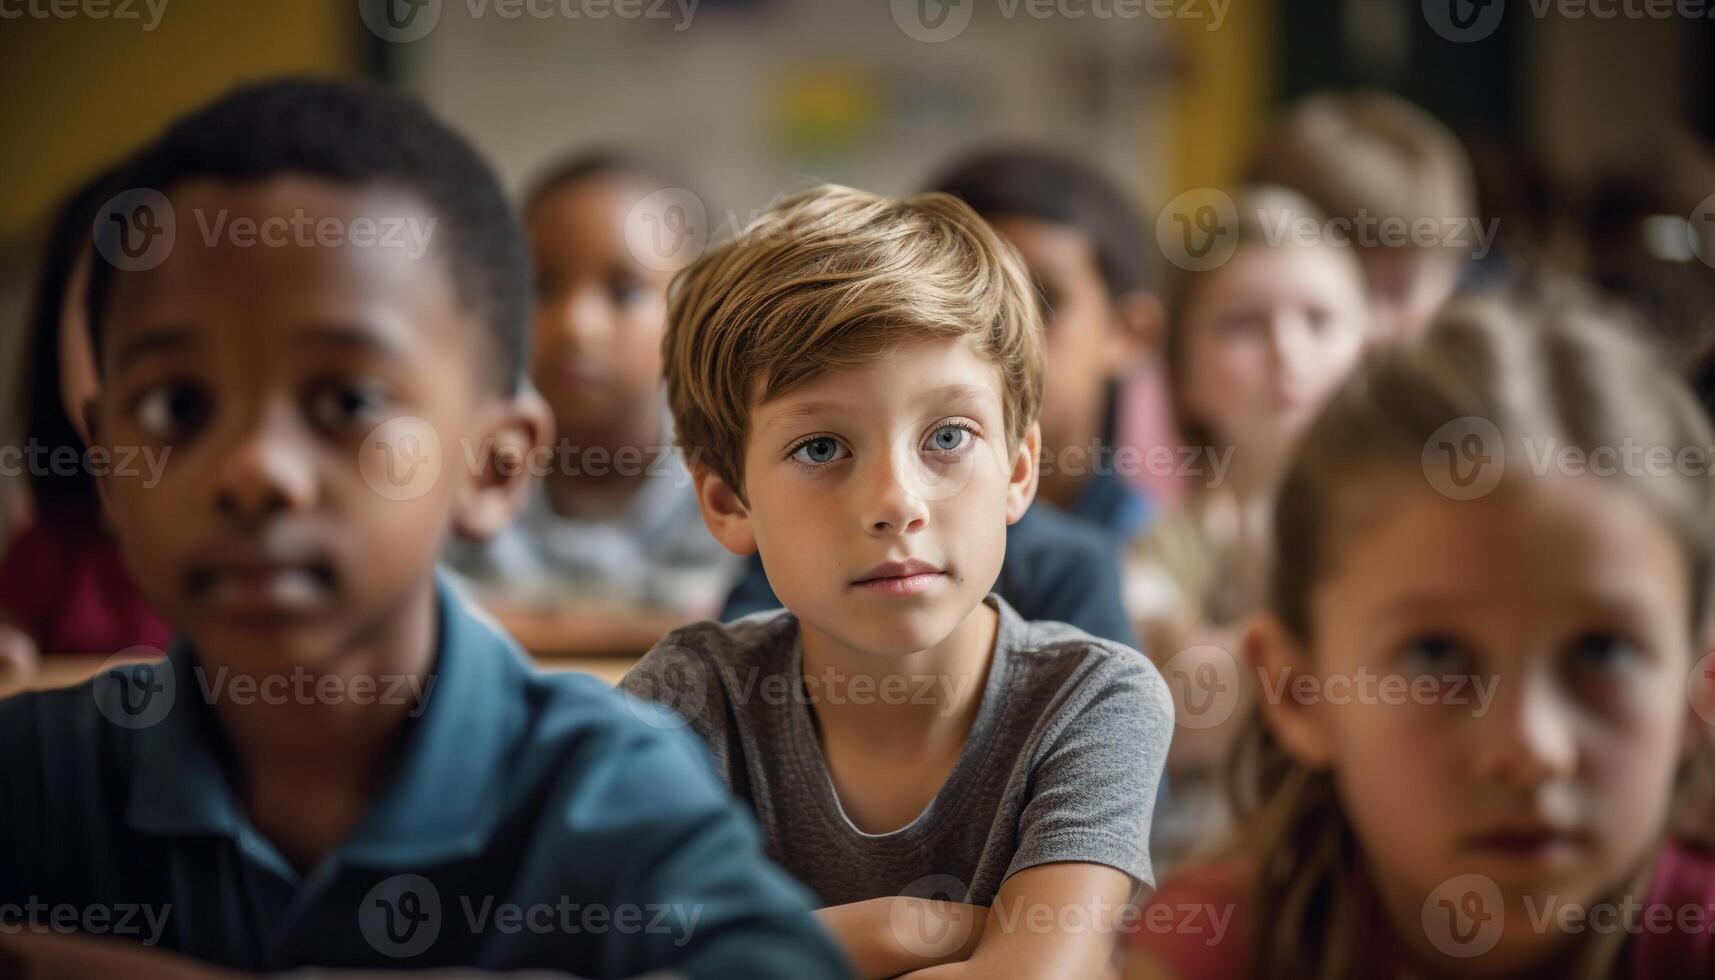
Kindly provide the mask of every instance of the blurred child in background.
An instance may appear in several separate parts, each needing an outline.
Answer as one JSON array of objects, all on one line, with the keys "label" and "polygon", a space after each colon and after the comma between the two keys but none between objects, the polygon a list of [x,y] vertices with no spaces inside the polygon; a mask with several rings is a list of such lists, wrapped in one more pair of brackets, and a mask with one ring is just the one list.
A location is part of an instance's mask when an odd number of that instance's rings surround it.
[{"label": "blurred child in background", "polygon": [[[1257,156],[1251,177],[1256,183],[1281,185],[1304,194],[1323,212],[1346,227],[1362,263],[1378,339],[1407,339],[1421,332],[1459,284],[1468,260],[1484,246],[1470,164],[1457,138],[1429,114],[1398,97],[1379,92],[1313,94],[1288,111]],[[1414,228],[1430,231],[1428,245]]]},{"label": "blurred child in background", "polygon": [[[1709,732],[1697,720],[1714,712],[1707,666],[1694,668],[1710,641],[1711,574],[1715,574],[1715,498],[1706,471],[1576,465],[1639,439],[1674,461],[1715,444],[1703,410],[1663,364],[1610,316],[1589,307],[1513,306],[1490,298],[1449,308],[1421,343],[1375,350],[1311,428],[1278,492],[1269,609],[1249,629],[1244,648],[1264,686],[1232,770],[1243,815],[1231,854],[1183,868],[1152,900],[1169,908],[1197,902],[1236,911],[1221,936],[1178,934],[1144,912],[1128,965],[1129,977],[1711,976],[1715,950],[1708,928],[1685,928],[1683,915],[1715,907]],[[1532,462],[1560,446],[1546,467]]]},{"label": "blurred child in background", "polygon": [[554,167],[528,196],[524,209],[536,280],[532,381],[551,409],[559,435],[547,471],[516,523],[486,545],[457,544],[448,552],[452,566],[474,582],[478,596],[528,648],[544,651],[592,642],[641,652],[672,628],[715,615],[741,564],[715,541],[702,523],[688,472],[673,447],[672,422],[663,394],[661,356],[667,287],[677,266],[671,256],[637,255],[627,242],[627,218],[646,196],[673,185],[646,164],[609,152],[581,155]]},{"label": "blurred child in background", "polygon": [[1190,683],[1214,670],[1231,690],[1243,691],[1244,679],[1236,670],[1233,626],[1260,602],[1266,558],[1266,515],[1274,484],[1296,437],[1357,362],[1369,332],[1362,275],[1352,249],[1337,242],[1276,230],[1320,228],[1323,216],[1307,199],[1280,188],[1250,188],[1235,194],[1235,222],[1215,233],[1234,247],[1226,261],[1202,272],[1176,268],[1168,281],[1169,326],[1165,349],[1175,408],[1187,445],[1203,448],[1202,478],[1192,481],[1184,505],[1163,518],[1133,550],[1127,566],[1127,600],[1151,656],[1167,669],[1180,720],[1168,766],[1174,788],[1156,829],[1156,850],[1167,863],[1223,825],[1218,773],[1237,723],[1216,724]]},{"label": "blurred child in background", "polygon": [[1041,295],[1049,366],[1042,409],[1043,465],[1039,498],[1125,542],[1141,531],[1153,516],[1151,503],[1114,465],[1115,410],[1123,386],[1158,352],[1164,320],[1151,278],[1150,240],[1140,228],[1134,207],[1116,187],[1094,169],[1069,158],[1031,150],[996,150],[971,156],[953,165],[931,188],[961,197],[1022,255]]},{"label": "blurred child in background", "polygon": [[99,464],[146,469],[165,460],[139,453],[116,454],[110,461],[88,456],[76,419],[94,390],[84,306],[93,224],[103,203],[119,190],[105,173],[72,192],[54,216],[31,307],[22,378],[24,429],[22,462],[28,475],[28,523],[11,538],[0,566],[0,679],[28,673],[40,653],[110,656],[136,644],[163,648],[172,635],[169,627],[138,590],[122,562],[117,543],[105,528],[90,468]]}]

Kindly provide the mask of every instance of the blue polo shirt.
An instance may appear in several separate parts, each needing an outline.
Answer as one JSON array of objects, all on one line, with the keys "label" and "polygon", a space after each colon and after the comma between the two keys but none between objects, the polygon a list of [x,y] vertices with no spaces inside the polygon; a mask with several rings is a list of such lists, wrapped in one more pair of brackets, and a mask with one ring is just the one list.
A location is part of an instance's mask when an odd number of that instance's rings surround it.
[{"label": "blue polo shirt", "polygon": [[0,702],[0,927],[70,928],[130,938],[235,969],[476,967],[487,969],[544,968],[590,977],[617,977],[670,968],[694,977],[844,977],[843,957],[813,919],[808,893],[763,857],[758,831],[713,775],[704,749],[676,716],[617,693],[592,676],[537,672],[513,643],[442,584],[434,684],[400,738],[391,776],[346,842],[301,874],[248,822],[235,790],[228,744],[209,702],[217,672],[199,670],[195,650],[177,641],[162,664],[108,672],[77,688],[20,695]]}]

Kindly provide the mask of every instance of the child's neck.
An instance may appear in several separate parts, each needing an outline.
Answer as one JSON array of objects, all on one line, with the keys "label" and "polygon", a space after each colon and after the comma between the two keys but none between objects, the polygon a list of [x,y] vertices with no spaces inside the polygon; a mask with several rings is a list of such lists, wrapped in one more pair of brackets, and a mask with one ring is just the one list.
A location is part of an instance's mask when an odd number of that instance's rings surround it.
[{"label": "child's neck", "polygon": [[350,693],[359,678],[375,697],[297,697],[297,687],[286,698],[252,699],[241,705],[217,700],[215,710],[236,751],[244,806],[251,821],[297,868],[306,869],[343,842],[372,804],[404,726],[426,707],[416,696],[381,697],[387,691],[426,693],[438,643],[437,593],[432,575],[384,618],[361,635],[303,687],[316,692],[329,676],[339,680],[327,688]]},{"label": "child's neck", "polygon": [[998,614],[985,603],[980,603],[945,640],[930,649],[907,655],[878,655],[853,649],[808,626],[804,627],[804,681],[818,729],[821,753],[834,792],[849,821],[866,834],[890,833],[912,822],[938,796],[963,753],[981,705],[998,631]]},{"label": "child's neck", "polygon": [[[659,402],[652,399],[646,407],[619,421],[622,425],[591,427],[557,422],[560,444],[569,444],[579,450],[575,458],[555,459],[544,481],[544,489],[550,509],[562,517],[598,520],[622,513],[650,475],[662,454],[673,450],[663,444]],[[607,459],[597,460],[590,451],[599,448]]]},{"label": "child's neck", "polygon": [[[803,659],[802,670],[809,693],[815,696],[812,709],[824,731],[862,730],[869,738],[911,744],[956,732],[961,736],[969,731],[979,709],[998,635],[999,615],[987,602],[979,602],[943,641],[930,648],[905,655],[881,655],[857,649],[809,625],[802,624]],[[906,697],[884,697],[880,692],[897,689],[900,683],[896,678],[905,678]],[[877,694],[873,697],[841,696],[864,688]]]}]

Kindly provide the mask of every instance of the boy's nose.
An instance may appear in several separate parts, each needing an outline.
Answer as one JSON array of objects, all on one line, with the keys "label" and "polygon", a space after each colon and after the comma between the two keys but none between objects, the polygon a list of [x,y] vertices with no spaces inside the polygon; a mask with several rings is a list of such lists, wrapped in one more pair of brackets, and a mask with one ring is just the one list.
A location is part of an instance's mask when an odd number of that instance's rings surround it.
[{"label": "boy's nose", "polygon": [[868,523],[872,533],[881,534],[914,532],[926,525],[929,515],[926,503],[912,485],[908,461],[889,458],[874,465],[868,506]]},{"label": "boy's nose", "polygon": [[612,319],[600,295],[596,290],[586,288],[576,290],[566,297],[558,312],[558,326],[563,335],[576,348],[587,348],[602,342],[612,330]]},{"label": "boy's nose", "polygon": [[220,454],[213,482],[215,509],[222,515],[245,521],[259,519],[278,512],[305,509],[313,502],[316,486],[314,465],[308,451],[289,430],[290,426],[283,421],[263,419]]}]

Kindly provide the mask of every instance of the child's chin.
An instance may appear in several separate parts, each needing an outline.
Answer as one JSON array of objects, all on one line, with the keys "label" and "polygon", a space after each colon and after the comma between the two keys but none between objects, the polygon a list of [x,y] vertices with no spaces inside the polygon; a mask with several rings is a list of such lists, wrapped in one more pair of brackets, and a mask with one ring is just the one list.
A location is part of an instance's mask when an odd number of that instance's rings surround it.
[{"label": "child's chin", "polygon": [[881,622],[873,615],[866,617],[854,616],[849,623],[848,644],[876,655],[904,657],[933,647],[947,639],[958,625],[960,617],[945,609],[922,609],[901,612]]}]

